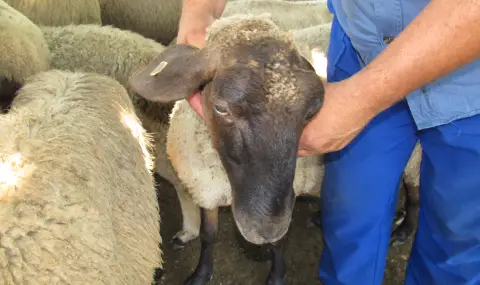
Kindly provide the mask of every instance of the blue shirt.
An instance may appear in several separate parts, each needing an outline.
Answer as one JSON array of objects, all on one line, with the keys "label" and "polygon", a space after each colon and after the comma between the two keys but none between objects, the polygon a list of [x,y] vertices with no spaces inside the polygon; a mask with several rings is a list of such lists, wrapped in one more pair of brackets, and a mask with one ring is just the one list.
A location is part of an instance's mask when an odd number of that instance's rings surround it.
[{"label": "blue shirt", "polygon": [[[387,46],[386,39],[397,36],[419,13],[431,1],[425,0],[328,0],[338,21],[350,40],[357,53],[362,67],[369,63]],[[406,97],[413,117],[419,130],[449,123],[454,120],[469,117],[480,113],[480,59],[470,63],[420,89],[413,92]]]}]

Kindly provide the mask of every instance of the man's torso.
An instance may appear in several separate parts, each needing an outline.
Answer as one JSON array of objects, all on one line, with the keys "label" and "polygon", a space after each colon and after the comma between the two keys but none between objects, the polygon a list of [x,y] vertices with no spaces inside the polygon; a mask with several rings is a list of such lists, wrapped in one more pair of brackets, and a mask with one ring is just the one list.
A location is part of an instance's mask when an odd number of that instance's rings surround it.
[{"label": "man's torso", "polygon": [[[358,53],[362,66],[368,64],[387,46],[389,41],[400,33],[423,9],[431,1],[423,0],[328,0],[333,7],[338,21],[351,40],[353,46]],[[454,120],[472,116],[480,113],[480,60],[477,60],[436,81],[411,93],[407,98],[411,111],[418,128],[423,129],[448,123]]]}]

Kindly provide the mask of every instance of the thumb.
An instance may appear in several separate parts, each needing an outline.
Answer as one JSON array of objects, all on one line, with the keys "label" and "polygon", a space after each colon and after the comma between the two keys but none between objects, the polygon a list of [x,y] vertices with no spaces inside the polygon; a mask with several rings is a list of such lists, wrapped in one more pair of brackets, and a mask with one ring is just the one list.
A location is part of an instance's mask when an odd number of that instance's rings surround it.
[{"label": "thumb", "polygon": [[186,43],[186,44],[194,46],[201,49],[202,48],[204,48],[206,43],[205,34],[204,32],[190,32],[190,33],[186,35],[184,39],[177,39],[177,43]]}]

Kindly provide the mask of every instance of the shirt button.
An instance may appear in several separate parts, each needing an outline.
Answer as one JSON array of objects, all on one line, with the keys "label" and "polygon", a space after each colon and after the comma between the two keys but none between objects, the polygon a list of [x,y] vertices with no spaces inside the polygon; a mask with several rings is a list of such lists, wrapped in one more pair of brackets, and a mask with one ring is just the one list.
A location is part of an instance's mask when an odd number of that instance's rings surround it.
[{"label": "shirt button", "polygon": [[388,45],[389,44],[394,40],[395,36],[385,36],[384,35],[383,40],[385,43],[386,44]]}]

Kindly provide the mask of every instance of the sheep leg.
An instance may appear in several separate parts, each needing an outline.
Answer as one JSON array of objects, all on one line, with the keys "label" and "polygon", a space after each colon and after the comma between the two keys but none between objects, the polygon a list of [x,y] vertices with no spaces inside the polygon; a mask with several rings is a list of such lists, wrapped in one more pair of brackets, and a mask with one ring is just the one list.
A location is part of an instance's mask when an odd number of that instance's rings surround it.
[{"label": "sheep leg", "polygon": [[321,228],[322,226],[321,220],[322,216],[322,214],[321,210],[319,210],[313,214],[310,218],[310,219],[307,223],[307,227],[310,228],[317,227]]},{"label": "sheep leg", "polygon": [[3,78],[4,79],[0,79],[0,113],[7,113],[13,100],[16,96],[16,92],[23,86],[20,83]]},{"label": "sheep leg", "polygon": [[[390,239],[390,246],[396,246],[401,245],[407,242],[408,240],[413,234],[417,226],[417,221],[419,209],[418,197],[417,193],[418,193],[417,187],[411,187],[403,180],[403,186],[404,184],[406,194],[405,201],[404,209],[402,215],[397,215],[396,220],[397,223],[400,222],[400,224],[393,232]],[[402,217],[403,219],[401,222],[399,221]]]},{"label": "sheep leg", "polygon": [[200,207],[194,203],[193,199],[184,186],[178,184],[175,187],[181,208],[183,221],[182,226],[182,230],[176,233],[173,238],[172,241],[174,248],[178,250],[183,249],[188,242],[198,237],[200,232],[201,224],[201,220]]},{"label": "sheep leg", "polygon": [[201,208],[201,226],[200,230],[201,246],[201,251],[199,261],[197,266],[193,274],[185,281],[184,285],[203,285],[210,281],[213,275],[213,251],[215,243],[218,230],[218,208],[211,210]]},{"label": "sheep leg", "polygon": [[182,223],[182,230],[176,233],[173,237],[171,241],[173,248],[179,250],[183,249],[188,242],[198,237],[200,229],[200,209],[194,202],[192,197],[177,176],[166,155],[162,147],[157,145],[156,172],[170,183],[175,188],[181,209],[183,222]]},{"label": "sheep leg", "polygon": [[271,251],[272,255],[271,259],[272,265],[266,283],[268,285],[282,285],[286,284],[286,265],[284,259],[283,249],[284,241],[280,240],[275,243],[271,244]]}]

